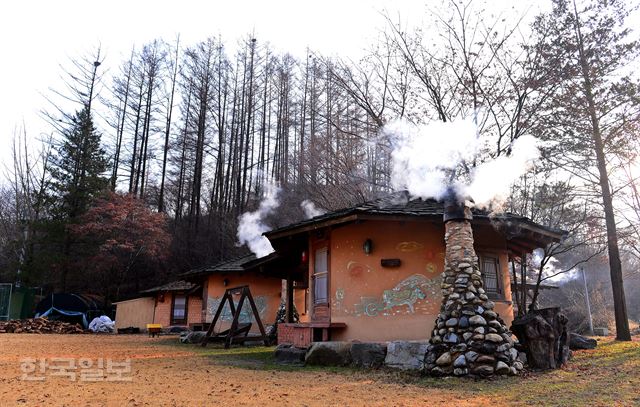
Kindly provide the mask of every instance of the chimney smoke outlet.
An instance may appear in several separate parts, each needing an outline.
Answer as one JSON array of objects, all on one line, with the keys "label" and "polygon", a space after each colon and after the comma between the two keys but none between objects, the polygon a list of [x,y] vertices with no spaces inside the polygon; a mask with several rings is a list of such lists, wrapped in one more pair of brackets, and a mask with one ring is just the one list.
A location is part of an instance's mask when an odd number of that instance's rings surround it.
[{"label": "chimney smoke outlet", "polygon": [[445,223],[449,221],[456,220],[469,220],[469,221],[473,219],[472,214],[469,207],[466,206],[463,198],[460,197],[454,189],[450,187],[447,190],[444,200],[444,206],[443,219]]}]

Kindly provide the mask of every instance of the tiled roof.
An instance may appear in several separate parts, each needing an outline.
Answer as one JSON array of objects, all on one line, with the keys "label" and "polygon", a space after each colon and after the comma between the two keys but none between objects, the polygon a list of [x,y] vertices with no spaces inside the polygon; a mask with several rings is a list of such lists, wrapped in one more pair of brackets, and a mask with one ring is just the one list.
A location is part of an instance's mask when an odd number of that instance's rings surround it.
[{"label": "tiled roof", "polygon": [[278,256],[274,253],[257,259],[254,254],[250,253],[233,259],[223,261],[212,266],[206,266],[188,271],[188,272],[181,274],[181,276],[189,277],[206,274],[228,272],[237,272],[246,271],[252,268],[266,263],[276,258]]},{"label": "tiled roof", "polygon": [[[442,216],[444,211],[444,203],[433,199],[411,198],[407,191],[398,191],[381,198],[352,207],[331,212],[266,232],[265,236],[269,237],[274,235],[319,223],[352,215],[364,214],[398,216],[418,216],[423,217]],[[511,222],[515,221],[544,230],[552,234],[562,235],[562,231],[546,228],[533,222],[525,217],[509,213],[503,213],[499,215],[491,215],[489,211],[473,208],[472,213],[476,219],[491,219],[497,221]]]},{"label": "tiled roof", "polygon": [[196,284],[182,280],[177,280],[179,281],[174,281],[163,285],[151,288],[140,292],[141,293],[152,293],[164,291],[186,291],[191,290],[197,286]]}]

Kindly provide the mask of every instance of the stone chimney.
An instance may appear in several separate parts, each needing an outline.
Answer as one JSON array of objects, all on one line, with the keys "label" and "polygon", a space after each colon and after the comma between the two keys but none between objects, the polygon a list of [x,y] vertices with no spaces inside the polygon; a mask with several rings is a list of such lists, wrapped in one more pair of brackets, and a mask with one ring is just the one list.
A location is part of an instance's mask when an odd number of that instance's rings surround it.
[{"label": "stone chimney", "polygon": [[465,203],[451,188],[445,200],[444,209],[445,235],[445,259],[443,280],[441,285],[443,297],[440,312],[437,318],[425,359],[425,367],[428,373],[438,376],[446,375],[465,376],[463,375],[488,376],[495,374],[517,374],[523,366],[518,357],[511,334],[500,317],[494,310],[494,303],[485,295],[477,256],[474,249],[474,239],[471,225],[472,215],[470,208]]}]

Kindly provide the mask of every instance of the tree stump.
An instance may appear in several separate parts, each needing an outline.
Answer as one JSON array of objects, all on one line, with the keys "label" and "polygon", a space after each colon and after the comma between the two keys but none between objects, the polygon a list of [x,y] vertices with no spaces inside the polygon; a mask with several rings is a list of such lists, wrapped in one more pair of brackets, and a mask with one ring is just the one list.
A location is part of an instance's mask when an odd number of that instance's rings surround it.
[{"label": "tree stump", "polygon": [[511,330],[516,336],[526,352],[529,366],[536,369],[553,369],[558,368],[569,360],[570,353],[569,346],[570,336],[567,330],[567,319],[565,315],[561,313],[559,308],[555,307],[531,311],[527,314],[514,320],[512,325]]}]

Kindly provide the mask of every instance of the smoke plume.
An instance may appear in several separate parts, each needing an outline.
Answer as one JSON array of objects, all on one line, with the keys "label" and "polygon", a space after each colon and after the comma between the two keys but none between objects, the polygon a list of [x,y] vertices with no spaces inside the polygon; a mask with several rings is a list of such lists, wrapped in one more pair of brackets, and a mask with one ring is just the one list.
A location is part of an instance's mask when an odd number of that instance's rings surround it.
[{"label": "smoke plume", "polygon": [[314,203],[310,200],[307,199],[302,201],[300,205],[302,209],[304,212],[306,219],[310,219],[314,217],[319,216],[325,213],[325,211],[321,209],[316,207]]},{"label": "smoke plume", "polygon": [[471,120],[465,120],[454,122],[434,122],[428,125],[420,126],[413,125],[404,121],[399,120],[390,123],[384,127],[383,131],[388,134],[394,145],[392,156],[392,173],[391,178],[392,186],[396,189],[407,189],[411,195],[427,198],[439,199],[443,197],[449,184],[448,175],[462,162],[471,160],[476,156],[477,146],[476,128]]},{"label": "smoke plume", "polygon": [[272,229],[264,223],[265,217],[272,213],[280,204],[277,197],[281,189],[276,186],[265,182],[264,196],[257,210],[252,212],[246,212],[240,215],[237,236],[240,244],[246,244],[249,248],[258,258],[263,257],[275,251],[266,237],[262,236],[263,233]]},{"label": "smoke plume", "polygon": [[539,157],[538,140],[531,136],[521,136],[512,143],[512,150],[509,156],[504,155],[483,163],[472,171],[472,175],[471,182],[462,193],[473,198],[476,206],[483,207],[487,207],[491,206],[495,209],[499,209],[500,205],[505,202],[508,197],[511,185],[532,166],[533,162]]},{"label": "smoke plume", "polygon": [[383,128],[383,132],[393,141],[391,182],[394,189],[407,189],[412,196],[439,199],[443,198],[448,187],[454,187],[461,196],[473,198],[476,206],[499,209],[509,193],[510,186],[532,165],[534,160],[539,156],[538,142],[533,136],[522,136],[513,143],[511,154],[484,162],[470,171],[469,181],[451,180],[451,175],[461,164],[469,168],[477,158],[483,147],[477,134],[477,128],[471,119],[465,119],[452,122],[436,122],[418,126],[399,120],[390,123]]}]

